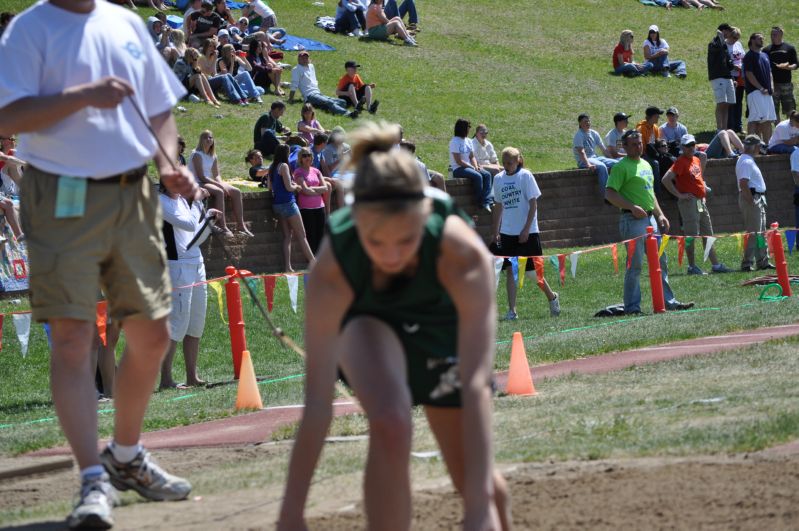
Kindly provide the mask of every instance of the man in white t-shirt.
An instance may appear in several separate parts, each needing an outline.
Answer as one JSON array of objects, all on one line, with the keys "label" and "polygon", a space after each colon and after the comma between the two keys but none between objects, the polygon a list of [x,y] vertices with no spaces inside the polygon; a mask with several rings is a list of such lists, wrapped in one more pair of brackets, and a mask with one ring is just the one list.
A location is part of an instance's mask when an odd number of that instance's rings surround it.
[{"label": "man in white t-shirt", "polygon": [[321,93],[316,76],[314,66],[311,62],[308,51],[301,51],[298,55],[298,63],[292,70],[292,76],[289,95],[289,103],[293,102],[296,91],[300,91],[303,101],[311,103],[315,108],[319,108],[327,110],[333,114],[350,116],[354,119],[360,114],[357,110],[348,112],[346,108],[346,102],[339,98],[332,98]]},{"label": "man in white t-shirt", "polygon": [[[531,172],[523,168],[523,160],[518,149],[511,147],[503,149],[501,157],[504,170],[496,175],[493,182],[494,201],[492,227],[492,241],[491,250],[495,255],[505,257],[528,257],[525,272],[519,271],[520,275],[534,272],[534,261],[532,257],[543,256],[537,218],[537,200],[542,194]],[[516,282],[513,276],[511,262],[506,258],[503,262],[502,270],[507,270],[507,291],[509,308],[505,320],[514,320],[518,318],[516,310]],[[549,301],[550,313],[554,317],[560,315],[560,303],[558,294],[552,291],[546,279],[537,284]]]},{"label": "man in white t-shirt", "polygon": [[[177,130],[171,110],[185,91],[159,55],[140,17],[118,6],[102,1],[53,0],[38,3],[16,17],[0,40],[0,61],[5,73],[0,79],[0,136],[19,133],[19,155],[29,162],[20,199],[30,261],[30,299],[33,319],[49,323],[52,338],[51,385],[54,404],[62,428],[82,471],[80,497],[67,522],[71,528],[109,528],[113,523],[111,509],[116,496],[111,485],[123,490],[133,489],[151,500],[183,500],[191,490],[190,483],[159,468],[139,442],[143,416],[169,341],[167,326],[172,291],[165,265],[158,199],[146,175],[147,164],[153,157],[162,181],[172,192],[194,198],[199,189],[185,168],[176,169],[171,161],[177,160]],[[97,405],[90,351],[95,330],[97,295],[101,287],[108,298],[108,313],[126,332],[127,348],[119,366],[114,395],[116,413],[113,440],[99,457],[97,453]],[[136,109],[145,115],[165,152],[156,152],[157,142]],[[42,32],[42,28],[56,28],[58,32]]]},{"label": "man in white t-shirt", "polygon": [[768,144],[768,153],[773,154],[790,154],[797,150],[799,145],[799,112],[792,110],[787,113],[787,119],[777,124],[771,137]]},{"label": "man in white t-shirt", "polygon": [[748,135],[743,142],[744,146],[744,153],[738,160],[735,168],[739,194],[738,203],[743,216],[744,229],[749,235],[741,266],[741,271],[750,271],[766,269],[775,269],[768,259],[767,245],[758,245],[759,236],[764,234],[767,228],[766,213],[766,185],[761,172],[756,163],[753,156],[759,153],[759,148],[761,140],[757,135]]},{"label": "man in white t-shirt", "polygon": [[594,169],[597,175],[600,193],[603,198],[609,173],[613,166],[617,163],[618,159],[612,157],[597,131],[591,129],[591,117],[587,114],[579,114],[578,119],[578,129],[573,138],[573,152],[578,168]]}]

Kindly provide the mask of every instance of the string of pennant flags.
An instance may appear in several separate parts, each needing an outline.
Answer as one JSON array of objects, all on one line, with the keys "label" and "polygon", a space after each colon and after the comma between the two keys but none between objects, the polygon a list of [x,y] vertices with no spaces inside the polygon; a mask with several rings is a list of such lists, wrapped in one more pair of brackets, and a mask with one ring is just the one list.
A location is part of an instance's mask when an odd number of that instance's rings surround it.
[{"label": "string of pennant flags", "polygon": [[[576,278],[579,259],[584,255],[609,249],[615,274],[619,273],[618,245],[626,245],[628,252],[626,268],[630,268],[630,261],[635,249],[647,235],[642,235],[635,238],[566,253],[528,257],[518,256],[495,256],[494,264],[497,288],[500,274],[505,258],[511,262],[513,278],[518,282],[519,288],[523,288],[525,275],[518,275],[519,271],[526,271],[527,260],[533,260],[537,282],[540,286],[545,278],[545,265],[548,261],[556,273],[561,285],[566,283],[566,263],[568,259],[571,278]],[[274,295],[278,279],[286,278],[291,309],[296,315],[298,307],[299,278],[303,277],[303,284],[308,281],[304,273],[282,273],[261,275],[227,275],[183,286],[173,287],[174,290],[187,289],[205,284],[215,293],[222,322],[228,324],[224,314],[225,300],[223,284],[233,278],[237,278],[249,283],[255,292],[258,282],[262,281],[268,312],[272,312],[274,308]],[[756,238],[758,248],[770,247],[763,233],[743,232],[720,236],[682,236],[658,235],[658,253],[661,257],[671,241],[676,241],[678,248],[678,265],[682,267],[686,245],[697,239],[706,238],[703,260],[707,262],[711,249],[718,240],[733,238],[737,241],[737,250],[743,252],[752,236]],[[3,326],[6,316],[11,316],[23,357],[26,357],[30,338],[31,312],[27,311],[0,313],[0,352],[3,345]],[[97,305],[96,322],[99,337],[106,346],[107,301],[99,301]],[[790,255],[796,245],[798,229],[771,229],[781,233],[784,237]],[[51,342],[49,328],[46,322],[43,326],[49,345]]]}]

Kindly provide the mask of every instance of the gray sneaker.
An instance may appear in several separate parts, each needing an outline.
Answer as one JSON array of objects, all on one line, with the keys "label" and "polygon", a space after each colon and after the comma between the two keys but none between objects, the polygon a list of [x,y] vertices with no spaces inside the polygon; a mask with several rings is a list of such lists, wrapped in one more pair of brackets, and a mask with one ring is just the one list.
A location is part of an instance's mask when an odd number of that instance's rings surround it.
[{"label": "gray sneaker", "polygon": [[701,269],[697,266],[693,265],[695,266],[689,266],[687,269],[687,274],[690,275],[696,275],[700,276],[705,275],[707,274]]},{"label": "gray sneaker", "polygon": [[67,519],[67,524],[70,529],[109,529],[113,526],[112,507],[119,503],[116,493],[111,485],[108,474],[104,474],[82,481],[80,493],[80,498]]},{"label": "gray sneaker", "polygon": [[551,317],[556,317],[560,315],[561,311],[559,297],[558,293],[555,293],[555,298],[549,301],[550,313]]},{"label": "gray sneaker", "polygon": [[115,459],[109,447],[106,447],[100,456],[100,460],[110,477],[110,481],[115,488],[121,491],[134,490],[147,499],[158,501],[172,501],[185,499],[191,491],[191,484],[185,479],[169,474],[158,465],[150,456],[149,452],[143,449],[130,463],[121,463]]},{"label": "gray sneaker", "polygon": [[713,266],[711,271],[716,274],[723,273],[728,273],[732,272],[732,270],[722,263]]}]

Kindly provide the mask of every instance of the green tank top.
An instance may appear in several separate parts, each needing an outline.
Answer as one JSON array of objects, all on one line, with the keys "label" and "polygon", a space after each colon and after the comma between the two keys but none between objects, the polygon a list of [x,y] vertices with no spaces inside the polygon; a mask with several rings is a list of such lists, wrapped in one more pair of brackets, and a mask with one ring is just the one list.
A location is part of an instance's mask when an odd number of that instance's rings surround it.
[{"label": "green tank top", "polygon": [[433,197],[433,207],[424,229],[424,233],[419,250],[419,264],[413,276],[398,275],[386,290],[377,291],[373,285],[372,263],[361,245],[349,206],[332,213],[329,220],[329,234],[334,254],[349,284],[354,292],[354,299],[348,311],[344,323],[359,315],[369,315],[387,323],[396,331],[408,354],[414,353],[437,358],[455,356],[457,351],[457,314],[451,298],[437,277],[437,261],[446,218],[456,214],[471,224],[471,220],[457,207],[449,196],[433,188],[426,195]]}]

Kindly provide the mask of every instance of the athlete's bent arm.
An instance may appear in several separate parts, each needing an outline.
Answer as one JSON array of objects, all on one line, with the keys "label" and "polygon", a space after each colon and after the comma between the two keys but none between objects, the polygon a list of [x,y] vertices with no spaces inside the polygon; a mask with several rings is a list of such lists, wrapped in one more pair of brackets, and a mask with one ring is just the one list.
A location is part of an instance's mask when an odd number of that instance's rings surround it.
[{"label": "athlete's bent arm", "polygon": [[353,294],[334,256],[329,243],[326,239],[309,276],[306,297],[306,363],[305,408],[290,459],[286,487],[277,529],[293,530],[304,529],[303,512],[312,478],[332,416],[332,401],[337,372],[338,354],[335,347],[343,317],[353,298]]},{"label": "athlete's bent arm", "polygon": [[493,367],[496,329],[496,307],[494,291],[492,258],[474,231],[460,218],[451,215],[446,222],[438,268],[438,278],[453,300],[458,316],[458,352],[463,410],[464,483],[465,529],[487,529],[498,528],[494,506],[492,430],[492,398],[490,385]]}]

